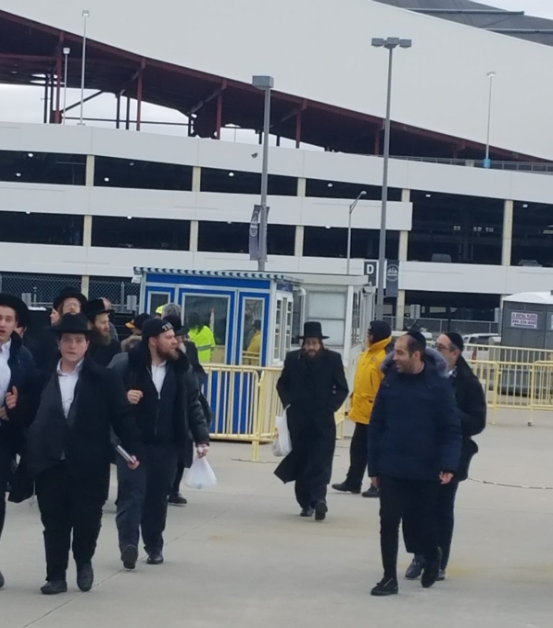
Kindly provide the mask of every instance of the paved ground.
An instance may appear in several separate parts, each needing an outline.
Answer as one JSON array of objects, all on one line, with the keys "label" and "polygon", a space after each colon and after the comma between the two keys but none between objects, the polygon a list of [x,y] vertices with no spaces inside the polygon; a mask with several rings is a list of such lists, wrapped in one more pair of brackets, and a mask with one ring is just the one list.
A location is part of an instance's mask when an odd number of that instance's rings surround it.
[{"label": "paved ground", "polygon": [[[71,572],[69,594],[47,599],[38,593],[44,574],[41,528],[36,505],[10,506],[0,553],[0,564],[9,583],[0,594],[0,626],[8,628],[111,628],[116,626],[217,628],[225,626],[254,627],[325,627],[369,625],[375,628],[445,627],[452,628],[551,628],[553,624],[553,491],[512,489],[466,482],[458,497],[458,525],[449,580],[427,591],[417,583],[402,583],[401,596],[385,599],[370,598],[369,589],[381,576],[378,542],[378,503],[356,496],[330,495],[330,516],[323,525],[298,518],[291,487],[284,487],[271,475],[275,465],[268,447],[261,451],[266,463],[240,462],[251,454],[248,445],[215,444],[210,458],[221,483],[213,492],[188,492],[189,506],[171,510],[167,534],[166,565],[154,568],[141,563],[135,573],[121,572],[117,553],[112,501],[107,506],[96,562],[97,585],[88,595],[77,592]],[[473,477],[494,481],[553,487],[553,414],[535,414],[533,428],[526,427],[527,416],[499,414],[499,426],[489,428],[480,438],[481,451],[473,466]],[[338,445],[334,479],[341,480],[347,464],[347,440]],[[404,553],[400,559],[403,569],[409,562]]]}]

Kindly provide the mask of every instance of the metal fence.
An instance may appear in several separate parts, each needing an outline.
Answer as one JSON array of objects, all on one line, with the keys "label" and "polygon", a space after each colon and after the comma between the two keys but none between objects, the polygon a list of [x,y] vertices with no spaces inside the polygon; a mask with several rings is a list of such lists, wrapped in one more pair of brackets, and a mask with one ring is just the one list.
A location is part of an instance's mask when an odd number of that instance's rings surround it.
[{"label": "metal fence", "polygon": [[[415,324],[420,328],[433,334],[438,334],[450,331],[455,331],[463,335],[479,333],[491,333],[495,334],[499,333],[499,323],[488,321],[465,320],[455,319],[431,318],[420,318],[416,319],[405,317],[403,319],[403,328],[409,328]],[[390,325],[392,329],[397,330],[396,321],[397,317],[383,317]]]}]

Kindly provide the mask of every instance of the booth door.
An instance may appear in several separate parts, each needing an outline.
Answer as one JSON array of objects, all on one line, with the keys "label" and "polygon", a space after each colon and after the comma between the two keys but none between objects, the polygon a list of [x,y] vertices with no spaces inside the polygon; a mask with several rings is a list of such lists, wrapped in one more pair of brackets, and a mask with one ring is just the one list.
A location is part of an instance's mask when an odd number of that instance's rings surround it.
[{"label": "booth door", "polygon": [[238,317],[238,323],[236,336],[237,340],[234,357],[235,363],[247,366],[265,366],[267,362],[268,328],[269,310],[269,295],[267,294],[241,292],[239,296]]},{"label": "booth door", "polygon": [[293,310],[293,293],[277,293],[276,305],[273,353],[273,364],[278,365],[282,365],[287,353],[291,350],[292,340]]},{"label": "booth door", "polygon": [[215,348],[212,353],[210,362],[216,364],[233,364],[236,343],[235,318],[236,295],[234,291],[191,288],[181,289],[182,307],[185,324],[188,324],[188,317],[193,312],[198,313],[203,323],[212,329],[215,339]]}]

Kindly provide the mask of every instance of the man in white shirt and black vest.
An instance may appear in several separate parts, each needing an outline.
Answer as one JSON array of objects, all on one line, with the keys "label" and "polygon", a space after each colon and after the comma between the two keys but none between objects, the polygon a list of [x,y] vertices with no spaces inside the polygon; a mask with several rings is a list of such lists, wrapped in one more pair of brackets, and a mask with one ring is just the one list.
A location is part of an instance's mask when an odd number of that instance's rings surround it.
[{"label": "man in white shirt and black vest", "polygon": [[[72,547],[77,569],[77,585],[82,592],[92,589],[94,578],[92,562],[101,525],[102,509],[108,495],[112,447],[111,430],[121,439],[124,448],[133,456],[138,446],[138,433],[132,411],[121,382],[104,367],[99,366],[86,356],[90,333],[86,318],[80,314],[65,314],[59,325],[51,329],[58,339],[61,357],[52,372],[48,374],[36,393],[36,402],[28,434],[27,451],[27,469],[34,479],[43,526],[47,568],[47,581],[40,591],[47,596],[67,591],[66,575],[72,538]],[[140,465],[134,456],[128,468],[134,470]]]},{"label": "man in white shirt and black vest", "polygon": [[179,350],[173,326],[168,322],[156,317],[144,322],[141,342],[127,353],[116,356],[111,366],[120,376],[125,384],[129,401],[133,404],[142,442],[140,467],[136,473],[130,473],[121,460],[117,460],[118,476],[117,521],[121,559],[126,569],[134,569],[138,556],[138,546],[141,531],[150,566],[163,563],[163,536],[167,514],[167,501],[176,473],[179,454],[185,449],[190,432],[196,444],[199,457],[208,454],[209,431],[199,398],[199,388],[188,357]]},{"label": "man in white shirt and black vest", "polygon": [[[0,537],[3,531],[6,510],[5,495],[15,455],[22,452],[23,440],[22,418],[21,411],[25,404],[27,394],[35,373],[34,361],[30,353],[23,345],[21,337],[16,333],[16,328],[28,326],[29,320],[28,308],[22,300],[10,294],[0,294]],[[4,577],[0,571],[0,588],[4,587]]]}]

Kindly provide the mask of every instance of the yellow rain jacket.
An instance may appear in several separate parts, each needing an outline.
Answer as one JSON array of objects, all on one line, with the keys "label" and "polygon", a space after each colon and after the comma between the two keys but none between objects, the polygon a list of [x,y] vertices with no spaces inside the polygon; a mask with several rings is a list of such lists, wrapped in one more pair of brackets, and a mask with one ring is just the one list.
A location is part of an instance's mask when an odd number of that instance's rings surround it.
[{"label": "yellow rain jacket", "polygon": [[190,329],[189,334],[189,338],[196,346],[200,363],[205,364],[210,362],[213,350],[215,347],[215,339],[212,331],[208,326],[204,326],[200,329]]},{"label": "yellow rain jacket", "polygon": [[386,347],[391,343],[391,336],[370,346],[361,356],[358,363],[355,376],[353,392],[351,398],[351,408],[349,412],[348,418],[356,423],[369,424],[374,403],[379,389],[384,376],[380,369],[382,363],[386,357]]},{"label": "yellow rain jacket", "polygon": [[260,354],[261,352],[262,335],[261,331],[256,331],[247,349],[247,352],[250,353]]}]

